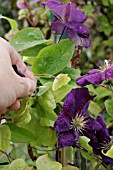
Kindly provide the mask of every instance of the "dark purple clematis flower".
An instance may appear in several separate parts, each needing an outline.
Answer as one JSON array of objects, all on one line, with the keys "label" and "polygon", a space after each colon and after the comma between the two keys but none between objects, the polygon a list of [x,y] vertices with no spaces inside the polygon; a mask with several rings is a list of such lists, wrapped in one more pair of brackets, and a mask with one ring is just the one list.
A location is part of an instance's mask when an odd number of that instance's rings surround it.
[{"label": "dark purple clematis flower", "polygon": [[109,79],[113,78],[113,61],[110,62],[108,61],[106,59],[103,67],[100,67],[100,69],[95,69],[91,70],[86,74],[76,79],[76,83],[81,86],[85,86],[89,84],[100,84],[105,80],[111,80]]},{"label": "dark purple clematis flower", "polygon": [[62,35],[63,33],[66,34],[71,41],[76,41],[76,46],[86,47],[86,48],[90,46],[90,44],[89,33],[90,33],[88,28],[84,25],[82,23],[87,19],[87,15],[81,11],[81,10],[77,8],[75,4],[70,3],[66,4],[61,3],[56,0],[47,0],[47,2],[45,2],[44,1],[43,6],[48,5],[50,9],[54,15],[55,18],[54,19],[52,22],[52,30],[56,32],[58,34]]},{"label": "dark purple clematis flower", "polygon": [[57,119],[54,126],[58,136],[58,142],[59,148],[66,146],[71,146],[75,147],[79,138],[79,135],[84,135],[92,139],[93,139],[93,132],[100,130],[102,127],[99,122],[92,118],[87,112],[87,111],[89,104],[89,100],[93,99],[94,96],[91,96],[89,93],[87,88],[78,88],[74,89],[68,94],[63,106],[62,110]]},{"label": "dark purple clematis flower", "polygon": [[106,165],[108,166],[109,164],[113,165],[113,159],[109,157],[104,155],[103,153],[105,153],[110,149],[113,144],[113,141],[111,139],[109,134],[105,123],[101,115],[100,114],[97,118],[97,120],[101,125],[102,127],[103,128],[95,132],[95,138],[96,136],[95,140],[94,138],[90,140],[89,144],[93,149],[94,154],[96,155],[100,155],[102,158],[102,162]]}]

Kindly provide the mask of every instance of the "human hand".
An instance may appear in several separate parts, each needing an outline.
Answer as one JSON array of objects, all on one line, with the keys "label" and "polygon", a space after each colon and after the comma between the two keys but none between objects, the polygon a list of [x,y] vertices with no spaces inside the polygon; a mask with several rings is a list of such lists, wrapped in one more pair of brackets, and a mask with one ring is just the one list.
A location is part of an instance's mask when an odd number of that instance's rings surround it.
[{"label": "human hand", "polygon": [[[12,110],[18,110],[20,106],[19,98],[25,97],[26,96],[30,94],[35,90],[36,86],[36,80],[32,73],[30,72],[23,61],[19,55],[9,43],[5,40],[1,38],[0,39],[0,114],[6,112],[7,108],[11,109]],[[16,73],[13,68],[12,65],[16,65],[21,71],[25,76],[26,77],[21,77],[17,74]]]}]

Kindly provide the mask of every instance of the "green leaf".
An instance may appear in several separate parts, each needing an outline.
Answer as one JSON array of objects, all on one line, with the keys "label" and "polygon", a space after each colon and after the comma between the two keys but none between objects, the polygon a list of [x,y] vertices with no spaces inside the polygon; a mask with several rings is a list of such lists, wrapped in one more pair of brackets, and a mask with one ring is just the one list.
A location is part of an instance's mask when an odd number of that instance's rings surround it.
[{"label": "green leaf", "polygon": [[72,80],[75,82],[76,78],[80,77],[80,73],[78,69],[73,68],[65,67],[61,72],[65,74],[69,74],[68,75],[71,79]]},{"label": "green leaf", "polygon": [[17,159],[13,161],[9,166],[9,170],[30,170],[27,163],[22,159]]},{"label": "green leaf", "polygon": [[41,126],[54,127],[54,121],[52,121],[46,118],[40,118],[40,122]]},{"label": "green leaf", "polygon": [[89,139],[88,138],[84,136],[80,136],[79,138],[79,142],[81,146],[85,149],[87,149],[87,151],[85,151],[81,149],[80,151],[83,157],[89,160],[93,160],[95,159],[91,156],[92,152],[92,149],[90,145],[87,143],[91,140]]},{"label": "green leaf", "polygon": [[113,46],[113,37],[111,36],[108,40],[104,40],[103,44],[112,48]]},{"label": "green leaf", "polygon": [[113,5],[113,0],[109,0],[112,5]]},{"label": "green leaf", "polygon": [[38,104],[36,105],[37,115],[39,119],[41,127],[42,126],[54,127],[54,121],[51,120],[47,118],[46,114],[42,107],[41,108],[40,104]]},{"label": "green leaf", "polygon": [[94,12],[94,7],[90,4],[86,4],[88,5],[85,5],[82,9],[83,12],[87,14],[89,15],[87,16],[92,15],[93,10]]},{"label": "green leaf", "polygon": [[52,85],[52,82],[47,82],[49,83],[45,83],[43,86],[39,86],[39,90],[37,94],[37,96],[41,96],[42,95],[46,92],[49,90],[47,89],[50,89]]},{"label": "green leaf", "polygon": [[37,45],[28,49],[24,52],[23,51],[22,56],[34,57],[38,57],[37,56],[41,49],[42,49],[48,46],[45,44],[40,44],[38,45]]},{"label": "green leaf", "polygon": [[32,133],[27,130],[23,128],[21,128],[15,125],[16,124],[9,123],[7,124],[11,131],[11,141],[15,143],[27,142],[25,143],[33,141],[35,138],[36,137],[32,134],[34,133]]},{"label": "green leaf", "polygon": [[55,91],[56,91],[63,86],[68,84],[68,82],[72,79],[69,78],[67,74],[59,74],[55,79],[52,86],[52,90]]},{"label": "green leaf", "polygon": [[38,55],[36,60],[35,61],[33,65],[32,70],[35,74],[55,74],[59,72],[63,69],[64,69],[71,59],[74,52],[75,46],[75,42],[70,42],[70,41],[66,39],[67,40],[64,40],[57,44],[46,47],[40,51],[39,55]]},{"label": "green leaf", "polygon": [[40,145],[48,146],[52,146],[52,147],[56,144],[57,140],[56,133],[54,129],[49,127],[44,126],[46,127],[40,125],[39,117],[37,113],[37,110],[36,109],[32,109],[31,120],[25,127],[25,129],[26,129],[32,133],[33,133],[34,137],[35,135],[35,140],[31,142],[31,146],[42,146]]},{"label": "green leaf", "polygon": [[58,103],[62,101],[63,98],[64,100],[64,97],[73,89],[71,88],[75,88],[75,86],[68,84],[62,87],[56,91],[52,91],[52,93],[54,97],[56,103]]},{"label": "green leaf", "polygon": [[18,25],[16,21],[10,18],[0,15],[0,19],[4,19],[8,21],[10,23],[12,31],[16,31],[18,27]]},{"label": "green leaf", "polygon": [[68,165],[68,166],[62,168],[62,170],[79,170],[79,168],[72,166]]},{"label": "green leaf", "polygon": [[113,158],[113,144],[112,146],[105,155],[110,157]]},{"label": "green leaf", "polygon": [[100,86],[96,88],[96,95],[97,93],[96,99],[99,100],[105,97],[110,96],[112,95],[112,91]]},{"label": "green leaf", "polygon": [[112,110],[113,106],[113,96],[112,98],[105,101],[104,103],[108,114],[113,117],[113,108]]},{"label": "green leaf", "polygon": [[11,115],[12,122],[14,122],[17,126],[21,127],[28,123],[31,119],[30,110],[30,105],[31,107],[30,101],[32,103],[33,102],[31,98],[24,98],[22,99],[21,100],[21,104],[20,108],[16,111],[12,111],[12,117]]},{"label": "green leaf", "polygon": [[110,5],[109,2],[110,1],[103,0],[102,3],[103,5],[108,6]]},{"label": "green leaf", "polygon": [[45,40],[43,35],[41,31],[39,30],[41,29],[29,27],[24,29],[16,33],[10,41],[10,43],[17,51],[21,51],[35,46],[41,44],[47,44],[51,42],[51,40]]},{"label": "green leaf", "polygon": [[[0,124],[0,150],[4,151],[5,152],[9,146],[11,138],[11,133],[9,127],[6,125],[4,125]],[[1,151],[0,153],[1,155]]]},{"label": "green leaf", "polygon": [[55,162],[50,159],[47,154],[42,156],[41,156],[37,159],[36,164],[37,170],[61,170],[62,169],[62,165],[58,162]]},{"label": "green leaf", "polygon": [[38,97],[38,101],[41,106],[45,112],[46,113],[46,117],[51,120],[56,120],[57,116],[55,112],[54,111],[55,107],[56,109],[56,103],[53,95],[49,89],[47,92],[42,95]]},{"label": "green leaf", "polygon": [[26,125],[26,124],[30,122],[31,118],[30,112],[30,108],[27,108],[23,114],[23,115],[14,120],[14,122],[17,126],[22,127]]},{"label": "green leaf", "polygon": [[97,115],[101,112],[102,109],[101,108],[96,102],[92,101],[91,101],[88,109],[92,114]]}]

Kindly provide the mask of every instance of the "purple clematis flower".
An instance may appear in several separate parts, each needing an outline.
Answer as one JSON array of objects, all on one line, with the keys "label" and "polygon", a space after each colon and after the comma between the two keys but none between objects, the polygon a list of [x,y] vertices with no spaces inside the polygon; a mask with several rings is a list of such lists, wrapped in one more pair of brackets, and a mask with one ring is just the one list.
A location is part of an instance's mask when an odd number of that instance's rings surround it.
[{"label": "purple clematis flower", "polygon": [[39,0],[31,0],[32,3],[35,3],[41,1]]},{"label": "purple clematis flower", "polygon": [[19,9],[22,9],[27,8],[27,2],[24,0],[18,0],[16,4]]},{"label": "purple clematis flower", "polygon": [[[17,2],[17,6],[19,9],[23,9],[28,7],[28,4],[29,2],[25,0],[18,0]],[[39,0],[30,0],[31,3],[35,3],[41,1]]]},{"label": "purple clematis flower", "polygon": [[86,47],[86,48],[90,46],[90,42],[89,35],[90,31],[89,30],[86,26],[82,24],[87,18],[87,15],[81,11],[81,10],[77,8],[75,4],[70,3],[66,4],[61,3],[56,0],[47,0],[47,2],[45,2],[44,1],[43,6],[48,5],[50,9],[54,15],[55,18],[54,19],[52,22],[52,30],[56,32],[58,34],[62,35],[63,33],[66,34],[71,41],[76,41],[76,46]]},{"label": "purple clematis flower", "polygon": [[97,121],[101,124],[102,128],[103,129],[99,129],[101,130],[95,132],[95,138],[96,136],[95,140],[94,138],[90,140],[89,144],[93,149],[94,154],[96,155],[100,155],[102,158],[102,162],[106,165],[108,166],[109,164],[113,165],[113,159],[103,154],[104,153],[105,153],[110,149],[113,144],[113,141],[111,139],[109,134],[105,123],[101,115],[100,114],[97,118]]},{"label": "purple clematis flower", "polygon": [[100,84],[105,80],[111,80],[109,79],[113,78],[113,61],[110,62],[110,61],[105,60],[104,66],[102,67],[99,68],[101,69],[95,69],[91,70],[86,74],[76,79],[76,83],[81,86],[85,86],[89,84]]},{"label": "purple clematis flower", "polygon": [[87,111],[89,104],[89,100],[93,99],[94,96],[91,96],[89,93],[87,88],[78,88],[74,89],[68,94],[63,106],[62,110],[57,119],[54,126],[58,136],[58,142],[59,148],[66,146],[73,146],[73,147],[77,146],[77,142],[79,138],[79,135],[84,135],[92,139],[93,139],[93,132],[100,130],[102,127],[98,121],[97,121],[88,114]]}]

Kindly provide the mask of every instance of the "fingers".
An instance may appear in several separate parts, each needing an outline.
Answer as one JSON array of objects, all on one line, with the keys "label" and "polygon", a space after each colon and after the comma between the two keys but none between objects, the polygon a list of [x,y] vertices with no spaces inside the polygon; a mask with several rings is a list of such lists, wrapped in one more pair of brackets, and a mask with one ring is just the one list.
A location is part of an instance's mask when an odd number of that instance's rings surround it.
[{"label": "fingers", "polygon": [[33,74],[33,73],[30,72],[25,64],[22,60],[19,54],[15,51],[13,47],[11,47],[10,56],[12,65],[16,65],[21,71],[25,76],[31,79],[36,82],[36,80]]},{"label": "fingers", "polygon": [[18,110],[20,107],[20,101],[18,99],[15,101],[16,102],[12,104],[9,108],[11,110]]},{"label": "fingers", "polygon": [[[24,62],[22,60],[20,56],[10,44],[5,40],[1,38],[0,39],[0,47],[3,52],[4,55],[3,56],[1,59],[3,61],[1,61],[6,67],[3,66],[3,68],[5,68],[8,74],[8,75],[12,75],[11,77],[10,88],[11,89],[9,93],[10,98],[8,98],[9,101],[7,101],[6,108],[1,110],[0,113],[1,114],[5,113],[7,111],[7,107],[12,110],[18,110],[20,106],[20,102],[19,102],[18,98],[21,98],[27,96],[33,92],[35,91],[36,87],[36,80],[34,76],[28,69]],[[16,74],[14,74],[14,69],[13,71],[12,65],[16,65],[21,71],[25,76],[26,77],[21,77]],[[7,84],[9,84],[5,82],[9,81],[9,77],[7,80],[8,81],[3,81]],[[5,61],[4,59],[5,56]],[[9,102],[10,104],[7,103]],[[7,65],[6,63],[7,61]],[[5,97],[7,98],[7,96]]]},{"label": "fingers", "polygon": [[26,78],[20,77],[19,78],[18,86],[17,84],[15,88],[16,88],[16,93],[17,93],[16,97],[19,98],[21,98],[27,96],[33,92],[35,91],[36,87],[36,83],[32,80],[26,77],[24,77]]},{"label": "fingers", "polygon": [[22,60],[20,56],[17,52],[7,41],[2,38],[0,38],[0,45],[1,45],[7,48],[8,51],[10,55],[11,64],[14,65],[16,65],[22,72],[25,76],[31,79],[36,82],[36,80],[33,74],[33,73],[30,72],[25,64]]},{"label": "fingers", "polygon": [[7,110],[8,109],[2,109],[4,110],[0,110],[0,114],[4,114]]},{"label": "fingers", "polygon": [[[11,110],[18,110],[20,107],[20,101],[18,99],[15,101],[16,102],[12,104],[9,108]],[[0,110],[0,114],[3,114],[7,112],[7,109],[2,109],[4,110]]]}]

